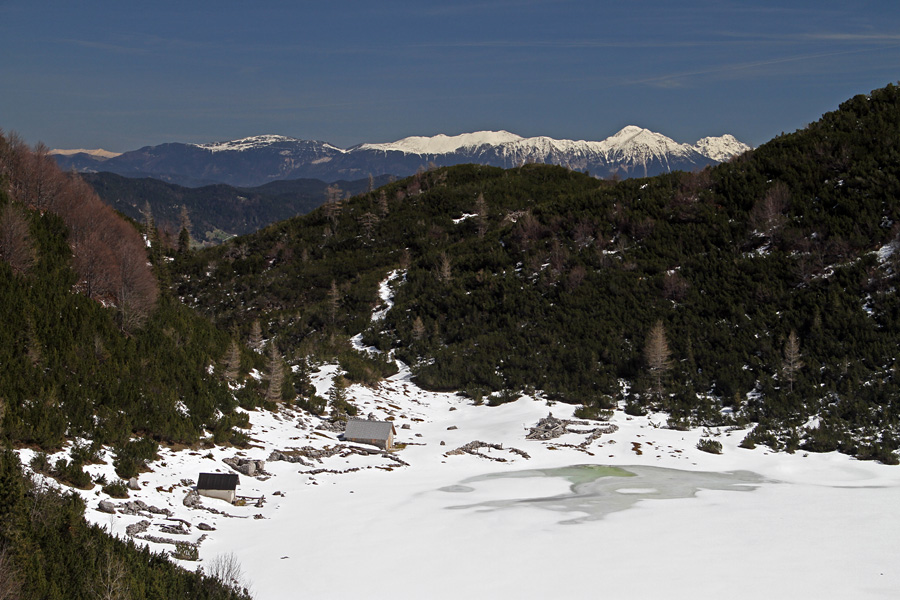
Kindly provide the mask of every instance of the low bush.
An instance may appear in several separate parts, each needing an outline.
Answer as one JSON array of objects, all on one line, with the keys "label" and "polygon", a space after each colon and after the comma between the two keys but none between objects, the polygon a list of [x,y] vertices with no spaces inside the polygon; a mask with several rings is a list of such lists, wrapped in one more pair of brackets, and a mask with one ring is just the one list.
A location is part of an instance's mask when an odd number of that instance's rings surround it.
[{"label": "low bush", "polygon": [[705,438],[698,441],[697,448],[702,451],[713,454],[722,454],[722,446],[721,442],[707,438]]}]

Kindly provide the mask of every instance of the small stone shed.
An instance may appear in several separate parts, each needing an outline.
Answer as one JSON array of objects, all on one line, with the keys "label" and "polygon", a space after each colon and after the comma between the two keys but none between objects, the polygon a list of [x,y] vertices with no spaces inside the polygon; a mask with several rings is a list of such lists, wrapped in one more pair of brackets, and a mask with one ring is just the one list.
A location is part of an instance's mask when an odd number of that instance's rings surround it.
[{"label": "small stone shed", "polygon": [[374,445],[385,450],[389,450],[393,448],[393,442],[396,431],[392,422],[388,421],[382,421],[350,418],[347,422],[344,437],[345,441],[361,443]]},{"label": "small stone shed", "polygon": [[233,504],[236,499],[236,488],[239,483],[239,475],[232,473],[200,473],[197,485],[197,492],[203,496],[225,500]]}]

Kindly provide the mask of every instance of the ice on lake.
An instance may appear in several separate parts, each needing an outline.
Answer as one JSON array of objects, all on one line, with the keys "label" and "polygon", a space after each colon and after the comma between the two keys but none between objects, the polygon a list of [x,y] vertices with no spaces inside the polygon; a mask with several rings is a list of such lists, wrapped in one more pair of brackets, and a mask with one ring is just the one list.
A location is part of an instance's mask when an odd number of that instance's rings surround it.
[{"label": "ice on lake", "polygon": [[[457,484],[440,488],[441,492],[480,496],[477,500],[448,507],[455,510],[475,510],[479,511],[506,510],[524,507],[535,507],[567,514],[561,523],[572,524],[600,519],[609,514],[630,508],[643,500],[664,500],[694,498],[700,490],[717,490],[741,492],[751,491],[767,480],[755,473],[748,471],[720,472],[699,472],[649,466],[616,467],[600,465],[583,464],[558,468],[534,469],[487,474],[468,478]],[[547,495],[533,495],[537,479],[546,479],[548,491]],[[510,486],[511,480],[528,480],[528,487]],[[523,497],[515,492],[528,488],[533,494]]]}]

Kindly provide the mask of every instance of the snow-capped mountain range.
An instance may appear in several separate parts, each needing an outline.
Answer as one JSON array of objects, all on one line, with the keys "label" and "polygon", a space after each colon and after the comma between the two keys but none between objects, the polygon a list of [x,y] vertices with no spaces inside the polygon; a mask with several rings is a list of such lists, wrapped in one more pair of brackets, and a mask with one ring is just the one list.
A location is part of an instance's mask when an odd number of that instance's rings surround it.
[{"label": "snow-capped mountain range", "polygon": [[441,135],[430,137],[415,136],[388,143],[365,143],[345,149],[323,142],[297,139],[278,135],[263,135],[209,144],[171,143],[147,147],[107,158],[89,154],[53,151],[62,168],[86,171],[108,171],[130,177],[151,177],[190,186],[218,183],[240,186],[254,186],[281,179],[315,178],[330,181],[388,174],[407,177],[422,167],[474,163],[508,168],[528,163],[555,164],[600,176],[643,177],[675,170],[692,170],[727,160],[751,148],[730,135],[703,138],[694,144],[679,143],[661,134],[635,126],[628,126],[602,141],[560,140],[544,136],[527,138],[505,131],[481,131],[453,136]]}]

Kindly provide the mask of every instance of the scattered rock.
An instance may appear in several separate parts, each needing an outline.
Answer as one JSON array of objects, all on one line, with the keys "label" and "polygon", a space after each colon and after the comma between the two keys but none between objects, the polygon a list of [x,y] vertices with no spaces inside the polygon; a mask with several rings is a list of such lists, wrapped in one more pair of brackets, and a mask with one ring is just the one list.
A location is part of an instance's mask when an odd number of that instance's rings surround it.
[{"label": "scattered rock", "polygon": [[214,531],[217,529],[216,528],[206,523],[200,522],[197,526],[197,528],[203,531]]},{"label": "scattered rock", "polygon": [[151,523],[149,520],[141,520],[140,522],[129,525],[126,528],[126,536],[133,537],[142,533],[150,527]]},{"label": "scattered rock", "polygon": [[265,475],[269,475],[265,470],[265,461],[252,459],[242,458],[238,456],[233,456],[235,457],[222,459],[224,463],[239,473],[252,477],[256,477]]},{"label": "scattered rock", "polygon": [[184,526],[183,522],[178,522],[177,524],[171,525],[161,525],[160,528],[161,532],[169,534],[180,535],[187,535],[190,533],[188,528]]},{"label": "scattered rock", "polygon": [[112,514],[116,514],[117,512],[115,506],[111,501],[107,500],[101,500],[98,506],[98,510],[105,513]]},{"label": "scattered rock", "polygon": [[314,429],[340,433],[344,432],[346,427],[346,422],[340,420],[324,421],[324,420]]},{"label": "scattered rock", "polygon": [[[557,438],[567,433],[573,433],[590,436],[580,446],[585,447],[597,439],[603,434],[613,433],[617,430],[618,426],[608,423],[594,428],[590,422],[559,419],[549,413],[547,417],[541,419],[526,435],[526,439],[533,440],[548,440]],[[574,429],[574,427],[588,427],[588,429]]]},{"label": "scattered rock", "polygon": [[411,428],[409,424],[402,424],[401,427],[401,429],[407,429],[407,430]]},{"label": "scattered rock", "polygon": [[458,427],[454,425],[455,426],[451,426],[447,427],[447,430],[457,430],[458,428]]},{"label": "scattered rock", "polygon": [[202,506],[202,502],[199,493],[195,490],[190,490],[183,500],[183,505],[189,508],[197,508]]},{"label": "scattered rock", "polygon": [[132,490],[141,490],[137,477],[133,477],[127,482],[127,487]]},{"label": "scattered rock", "polygon": [[493,444],[480,441],[473,441],[456,449],[450,451],[445,454],[447,456],[454,455],[469,454],[498,462],[507,462],[506,458],[490,456],[478,452],[481,448],[485,448],[499,450],[503,450],[521,456],[526,459],[530,459],[530,456],[524,451],[512,447],[504,449],[502,444]]}]

